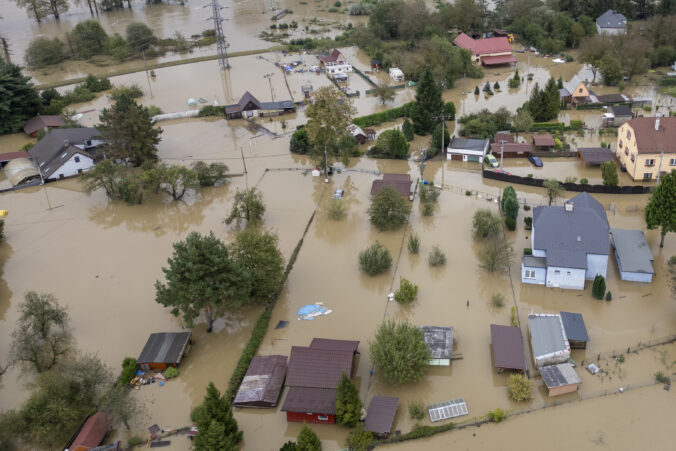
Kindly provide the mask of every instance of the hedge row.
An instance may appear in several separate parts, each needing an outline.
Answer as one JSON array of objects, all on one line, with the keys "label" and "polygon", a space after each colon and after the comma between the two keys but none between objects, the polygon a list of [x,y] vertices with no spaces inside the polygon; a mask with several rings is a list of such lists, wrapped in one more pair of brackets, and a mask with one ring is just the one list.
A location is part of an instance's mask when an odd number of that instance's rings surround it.
[{"label": "hedge row", "polygon": [[361,127],[367,127],[381,124],[381,123],[393,121],[402,117],[406,117],[410,115],[410,111],[415,102],[410,102],[399,107],[393,108],[369,115],[357,117],[353,119],[353,123]]},{"label": "hedge row", "polygon": [[439,433],[448,431],[453,429],[456,427],[455,423],[448,423],[436,426],[420,426],[405,434],[392,436],[386,439],[375,442],[373,447],[382,445],[401,442],[429,437]]}]

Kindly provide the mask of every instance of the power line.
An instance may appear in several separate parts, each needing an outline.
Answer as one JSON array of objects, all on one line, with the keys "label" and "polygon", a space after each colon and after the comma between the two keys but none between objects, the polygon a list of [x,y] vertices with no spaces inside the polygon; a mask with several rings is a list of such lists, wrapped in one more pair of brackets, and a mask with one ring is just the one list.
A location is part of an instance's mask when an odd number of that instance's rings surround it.
[{"label": "power line", "polygon": [[219,66],[221,70],[228,69],[230,68],[227,55],[227,48],[229,45],[226,40],[223,30],[222,23],[225,19],[221,18],[220,14],[220,10],[226,8],[220,6],[217,0],[211,0],[211,3],[205,7],[211,6],[212,10],[212,17],[206,20],[213,20],[214,24],[214,29],[216,33],[216,40],[218,55]]}]

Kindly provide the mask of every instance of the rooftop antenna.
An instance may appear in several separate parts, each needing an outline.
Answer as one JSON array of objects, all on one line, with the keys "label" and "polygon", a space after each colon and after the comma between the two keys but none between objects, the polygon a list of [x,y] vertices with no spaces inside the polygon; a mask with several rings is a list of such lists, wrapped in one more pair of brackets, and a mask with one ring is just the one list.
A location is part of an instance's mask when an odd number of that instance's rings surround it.
[{"label": "rooftop antenna", "polygon": [[220,10],[226,8],[219,5],[218,0],[211,0],[210,4],[203,6],[212,8],[212,17],[206,20],[214,20],[214,29],[216,33],[216,39],[218,55],[219,66],[221,70],[228,69],[230,68],[227,55],[227,48],[229,45],[226,40],[223,30],[222,23],[225,19],[220,17]]}]

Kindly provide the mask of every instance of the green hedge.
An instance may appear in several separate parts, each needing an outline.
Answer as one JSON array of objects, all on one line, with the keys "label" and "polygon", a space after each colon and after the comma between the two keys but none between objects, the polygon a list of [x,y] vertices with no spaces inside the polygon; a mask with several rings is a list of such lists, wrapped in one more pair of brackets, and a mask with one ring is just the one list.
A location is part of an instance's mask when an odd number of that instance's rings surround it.
[{"label": "green hedge", "polygon": [[606,106],[610,106],[623,105],[629,106],[631,109],[631,102],[621,102],[619,103],[602,103],[582,104],[577,106],[576,109],[580,110],[601,109]]},{"label": "green hedge", "polygon": [[207,117],[212,116],[225,117],[225,107],[221,106],[210,105],[206,105],[201,107],[198,114],[198,117]]},{"label": "green hedge", "polygon": [[565,129],[565,124],[560,122],[543,122],[539,123],[534,123],[530,130],[531,131],[539,131],[543,130],[550,131],[556,131],[563,132]]},{"label": "green hedge", "polygon": [[409,116],[411,109],[415,102],[410,102],[398,107],[369,115],[357,117],[353,119],[353,123],[361,127],[367,127],[381,124],[381,123],[393,121],[399,118]]},{"label": "green hedge", "polygon": [[397,436],[392,436],[386,439],[374,443],[375,446],[387,444],[395,443],[429,437],[439,433],[448,431],[453,429],[457,426],[453,423],[449,423],[436,426],[420,426],[405,434]]}]

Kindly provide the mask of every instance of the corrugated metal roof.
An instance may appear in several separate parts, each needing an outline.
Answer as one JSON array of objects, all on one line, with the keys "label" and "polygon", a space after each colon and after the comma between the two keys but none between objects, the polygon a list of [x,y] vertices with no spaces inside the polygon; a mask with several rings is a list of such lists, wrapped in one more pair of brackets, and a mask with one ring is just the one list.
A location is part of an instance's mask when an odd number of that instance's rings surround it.
[{"label": "corrugated metal roof", "polygon": [[398,406],[399,401],[399,397],[379,396],[374,396],[371,401],[367,410],[367,415],[364,424],[364,429],[380,435],[389,434],[391,430]]},{"label": "corrugated metal roof", "polygon": [[631,272],[651,274],[655,274],[652,264],[654,258],[651,252],[643,231],[639,230],[621,229],[612,228],[610,232],[612,236],[613,243],[619,259],[622,272]]},{"label": "corrugated metal roof", "polygon": [[151,334],[137,361],[138,364],[147,363],[165,363],[169,364],[173,363],[178,364],[187,345],[191,336],[191,332],[181,332],[179,333],[157,333]]},{"label": "corrugated metal roof", "polygon": [[431,354],[430,359],[448,359],[452,358],[453,344],[453,327],[426,326],[420,327],[424,335],[424,341],[430,350]]},{"label": "corrugated metal roof", "polygon": [[336,389],[300,387],[291,387],[287,394],[284,402],[280,410],[284,411],[325,414],[335,414],[336,394]]},{"label": "corrugated metal roof", "polygon": [[522,370],[526,371],[526,360],[523,345],[523,341],[520,329],[515,327],[491,324],[490,326],[494,365],[497,368]]},{"label": "corrugated metal roof", "polygon": [[589,337],[585,325],[582,314],[577,313],[565,312],[561,311],[560,314],[561,318],[567,338],[574,341],[589,341]]},{"label": "corrugated metal roof", "polygon": [[286,385],[292,387],[336,388],[343,372],[350,376],[352,371],[353,355],[353,351],[342,351],[293,346],[291,350],[287,374]]},{"label": "corrugated metal roof", "polygon": [[329,350],[348,351],[355,353],[358,353],[357,349],[360,342],[352,340],[341,340],[321,338],[313,338],[309,348]]},{"label": "corrugated metal roof", "polygon": [[529,315],[528,320],[534,357],[538,357],[560,351],[564,351],[568,349],[567,341],[563,331],[563,326],[559,315],[547,315],[542,314],[538,315]]},{"label": "corrugated metal roof", "polygon": [[562,364],[547,366],[539,368],[539,371],[548,389],[550,389],[562,386],[574,384],[579,384],[581,380],[575,371],[572,365],[568,363],[564,363]]},{"label": "corrugated metal roof", "polygon": [[273,355],[269,356],[254,356],[242,381],[234,401],[232,405],[239,406],[244,406],[271,407],[276,405],[283,386],[283,382],[286,374],[286,363],[287,357],[280,355]]},{"label": "corrugated metal roof", "polygon": [[449,147],[451,149],[460,149],[467,150],[482,151],[488,148],[489,143],[488,139],[483,139],[460,138],[456,137],[451,140]]}]

